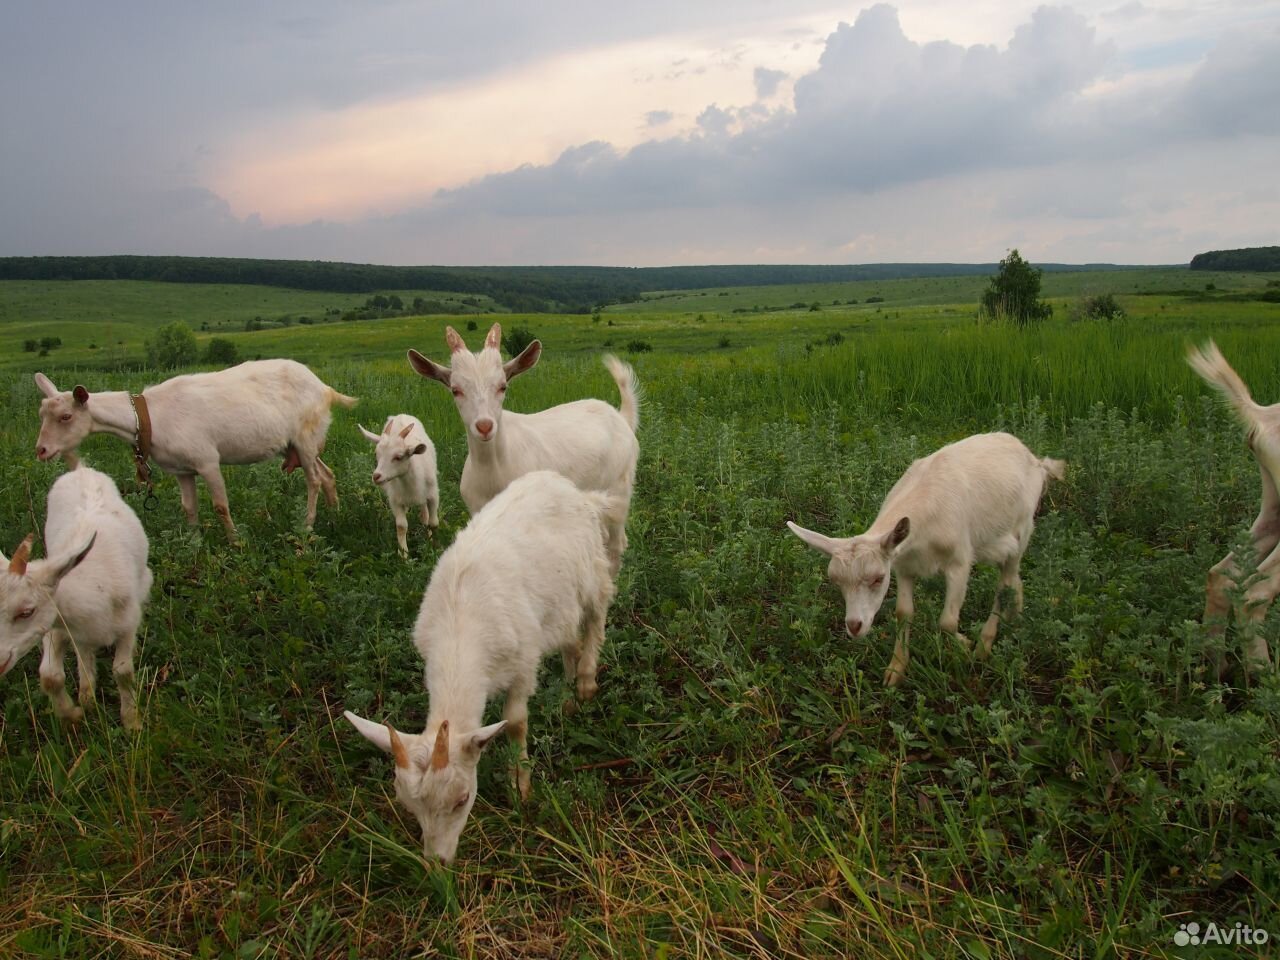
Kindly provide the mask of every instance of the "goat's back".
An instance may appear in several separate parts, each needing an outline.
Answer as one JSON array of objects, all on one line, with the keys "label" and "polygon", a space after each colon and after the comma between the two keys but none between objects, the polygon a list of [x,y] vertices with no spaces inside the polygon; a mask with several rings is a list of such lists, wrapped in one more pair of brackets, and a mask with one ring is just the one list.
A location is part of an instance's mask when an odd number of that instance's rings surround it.
[{"label": "goat's back", "polygon": [[115,593],[114,584],[122,583],[127,593],[143,597],[149,592],[152,576],[147,565],[149,541],[136,513],[126,504],[110,477],[83,465],[58,477],[48,496],[45,535],[46,555],[53,556],[81,547],[96,535],[94,546],[84,561],[63,580],[59,594],[68,589],[87,589]]},{"label": "goat's back", "polygon": [[166,445],[182,446],[197,439],[211,443],[225,463],[254,462],[263,459],[263,450],[281,451],[301,433],[327,429],[333,391],[305,365],[286,358],[246,362],[220,371],[177,376],[145,390],[153,426],[153,439],[158,456]]},{"label": "goat's back", "polygon": [[984,548],[1030,525],[1049,475],[1062,469],[1060,461],[1046,461],[1035,456],[1019,439],[1007,433],[987,433],[964,438],[912,463],[887,496],[873,529],[890,528],[904,515],[910,518],[912,534],[904,547],[925,538],[943,544],[950,541],[967,542],[977,556],[984,553]]},{"label": "goat's back", "polygon": [[441,638],[456,638],[465,633],[472,643],[489,645],[488,659],[495,665],[507,657],[535,658],[575,641],[583,610],[603,593],[611,575],[605,544],[605,521],[612,502],[606,494],[581,490],[561,474],[539,470],[519,477],[477,513],[439,560],[433,572],[415,630],[415,640],[430,669],[431,649]]}]

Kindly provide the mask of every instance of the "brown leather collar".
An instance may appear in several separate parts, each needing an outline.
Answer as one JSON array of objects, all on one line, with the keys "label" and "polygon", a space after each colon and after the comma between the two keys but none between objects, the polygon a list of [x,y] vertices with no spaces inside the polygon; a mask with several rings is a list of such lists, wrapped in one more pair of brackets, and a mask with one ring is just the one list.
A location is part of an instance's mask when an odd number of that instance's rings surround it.
[{"label": "brown leather collar", "polygon": [[142,394],[129,396],[135,414],[136,426],[135,442],[133,448],[138,482],[150,485],[150,468],[148,462],[151,450],[151,437],[152,429],[147,402]]}]

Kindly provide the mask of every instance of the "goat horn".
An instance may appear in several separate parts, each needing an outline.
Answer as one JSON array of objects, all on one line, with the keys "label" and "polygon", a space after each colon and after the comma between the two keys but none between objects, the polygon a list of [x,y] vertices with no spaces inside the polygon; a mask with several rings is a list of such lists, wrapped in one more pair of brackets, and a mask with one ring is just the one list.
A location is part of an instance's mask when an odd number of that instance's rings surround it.
[{"label": "goat horn", "polygon": [[431,768],[438,771],[447,767],[449,760],[449,744],[448,721],[444,720],[439,728],[433,750],[431,761]]},{"label": "goat horn", "polygon": [[397,767],[406,769],[409,765],[409,760],[406,748],[403,743],[396,730],[387,723],[387,728],[389,732],[391,750]]},{"label": "goat horn", "polygon": [[413,424],[411,423],[405,425],[404,429],[400,432],[399,437],[402,439],[406,438],[413,428]]},{"label": "goat horn", "polygon": [[29,533],[15,551],[9,563],[8,571],[19,576],[25,574],[35,534]]}]

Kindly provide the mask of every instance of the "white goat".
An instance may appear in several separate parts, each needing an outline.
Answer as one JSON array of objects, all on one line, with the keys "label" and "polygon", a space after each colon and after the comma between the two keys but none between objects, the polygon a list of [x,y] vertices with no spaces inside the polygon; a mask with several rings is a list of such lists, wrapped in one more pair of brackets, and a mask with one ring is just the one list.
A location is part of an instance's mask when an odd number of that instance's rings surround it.
[{"label": "white goat", "polygon": [[[469,452],[461,476],[461,495],[473,515],[517,477],[534,470],[555,470],[583,489],[607,491],[629,508],[639,450],[636,434],[639,411],[638,386],[632,368],[609,354],[603,358],[621,393],[620,410],[596,398],[573,401],[530,414],[502,412],[508,381],[537,364],[542,347],[536,339],[517,356],[503,364],[500,351],[501,327],[496,322],[488,333],[482,351],[472,354],[453,327],[445,329],[453,367],[440,366],[411,348],[408,361],[419,374],[450,387],[466,431]],[[624,508],[610,528],[608,547],[615,576],[626,547]]]},{"label": "white goat", "polygon": [[969,648],[969,641],[959,630],[959,618],[972,566],[978,561],[999,566],[1000,576],[992,611],[983,628],[981,656],[989,656],[1001,616],[1001,590],[1013,588],[1017,613],[1023,609],[1023,592],[1019,566],[1033,530],[1034,514],[1049,477],[1063,478],[1066,464],[1059,460],[1037,458],[1018,439],[1006,433],[988,433],[959,440],[912,464],[889,492],[874,522],[865,533],[851,538],[831,538],[787,522],[792,532],[806,543],[831,557],[827,576],[845,593],[847,633],[852,637],[866,636],[887,593],[890,570],[897,579],[898,640],[883,682],[895,687],[905,675],[909,658],[909,629],[913,612],[913,585],[918,578],[944,573],[947,592],[939,626]]},{"label": "white goat", "polygon": [[[39,670],[41,683],[58,715],[77,722],[94,702],[97,649],[115,646],[113,671],[119,691],[122,723],[127,729],[140,730],[134,692],[133,654],[137,630],[153,579],[147,563],[149,543],[137,516],[124,502],[110,477],[82,465],[58,478],[49,492],[45,530],[47,559],[28,562],[33,537],[29,535],[16,550],[0,580],[0,676],[7,672],[43,637],[44,653]],[[68,643],[73,646],[79,666],[79,706],[75,706],[65,689],[64,659]]]},{"label": "white goat", "polygon": [[[1189,348],[1188,361],[1195,371],[1227,399],[1244,425],[1249,446],[1259,466],[1261,477],[1261,509],[1250,530],[1254,554],[1257,559],[1257,580],[1248,585],[1243,600],[1243,616],[1251,624],[1259,625],[1280,589],[1280,494],[1276,491],[1280,478],[1280,404],[1262,406],[1254,401],[1246,385],[1225,359],[1215,344],[1210,340],[1202,348]],[[1221,637],[1224,633],[1229,606],[1228,587],[1239,579],[1241,572],[1233,553],[1228,553],[1224,559],[1212,567],[1207,578],[1206,601],[1203,620],[1210,634]],[[1257,628],[1245,655],[1251,668],[1271,663],[1266,636]],[[1223,672],[1225,662],[1219,661],[1219,673]]]},{"label": "white goat", "polygon": [[[318,492],[323,487],[329,506],[337,506],[336,486],[332,472],[318,457],[323,450],[333,402],[350,408],[358,401],[332,390],[304,365],[287,358],[246,362],[221,371],[177,376],[142,391],[150,421],[150,456],[161,469],[176,476],[187,520],[194,525],[197,516],[196,475],[202,477],[230,537],[236,537],[219,464],[252,464],[284,455],[284,471],[302,468],[308,486],[307,527],[314,525]],[[61,393],[43,373],[35,373],[35,383],[44,395],[40,409],[42,424],[37,443],[37,458],[43,462],[59,455],[74,466],[78,445],[91,433],[107,432],[136,445],[141,437],[139,410],[129,392],[115,391],[90,394],[82,385]]]},{"label": "white goat", "polygon": [[371,479],[383,489],[394,517],[400,555],[408,557],[406,509],[420,506],[422,523],[433,531],[439,524],[439,499],[435,448],[424,427],[417,418],[407,414],[388,416],[382,434],[376,434],[359,425],[361,433],[375,445],[376,466]]},{"label": "white goat", "polygon": [[[423,734],[404,733],[346,711],[345,716],[368,740],[395,757],[395,794],[422,824],[424,855],[451,861],[475,797],[480,751],[502,730],[519,745],[520,763],[516,772],[521,798],[527,798],[530,786],[527,745],[528,700],[535,689],[539,664],[544,654],[561,650],[567,678],[575,678],[579,699],[590,699],[597,690],[597,666],[607,610],[615,591],[604,541],[613,514],[623,505],[606,493],[581,491],[560,474],[537,470],[514,481],[469,523],[438,562],[429,582],[414,630],[414,642],[425,661],[430,711]],[[488,699],[505,692],[503,721],[485,726],[483,716]]]}]

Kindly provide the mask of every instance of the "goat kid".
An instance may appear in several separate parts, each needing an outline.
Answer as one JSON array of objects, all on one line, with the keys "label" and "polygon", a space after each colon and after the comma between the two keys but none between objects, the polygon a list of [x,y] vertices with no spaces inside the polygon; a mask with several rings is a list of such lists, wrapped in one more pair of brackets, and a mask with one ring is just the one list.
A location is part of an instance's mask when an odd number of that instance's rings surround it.
[{"label": "goat kid", "polygon": [[[422,825],[424,855],[451,861],[475,798],[478,760],[484,747],[503,731],[520,746],[516,778],[522,800],[530,791],[527,744],[528,700],[536,689],[538,666],[544,655],[560,650],[567,678],[575,682],[578,698],[588,700],[597,692],[597,667],[607,611],[615,590],[604,538],[620,504],[606,493],[582,491],[558,473],[537,470],[515,480],[462,530],[433,570],[414,629],[414,642],[424,661],[430,711],[422,734],[404,733],[346,711],[345,716],[368,740],[395,758],[395,795]],[[488,699],[505,693],[503,720],[486,726],[482,720]]]},{"label": "goat kid", "polygon": [[[1264,406],[1254,402],[1247,386],[1226,360],[1214,342],[1210,341],[1199,348],[1189,348],[1187,359],[1193,369],[1228,401],[1245,428],[1248,444],[1259,467],[1261,478],[1261,504],[1259,513],[1250,530],[1258,577],[1246,587],[1241,611],[1236,614],[1255,628],[1245,654],[1247,664],[1254,669],[1271,663],[1268,644],[1260,625],[1271,603],[1280,591],[1280,494],[1276,491],[1280,480],[1280,404]],[[1242,572],[1233,553],[1229,553],[1208,573],[1203,621],[1210,635],[1220,637],[1224,635],[1230,604],[1228,588],[1238,581]],[[1217,667],[1220,675],[1225,672],[1226,660],[1220,659]]]},{"label": "goat kid", "polygon": [[946,580],[946,594],[939,626],[969,649],[970,643],[958,626],[970,573],[975,562],[997,565],[1001,573],[992,610],[981,632],[981,657],[989,656],[1002,615],[1001,594],[1006,587],[1014,591],[1016,613],[1023,609],[1023,590],[1019,567],[1033,530],[1035,512],[1049,477],[1063,478],[1066,462],[1034,456],[1018,439],[1006,433],[988,433],[962,439],[912,463],[887,495],[869,530],[851,538],[832,538],[788,522],[789,529],[801,540],[830,557],[828,576],[845,594],[847,633],[852,637],[866,636],[888,591],[890,572],[897,579],[898,638],[883,682],[894,687],[904,678],[909,660],[909,630],[914,611],[913,590],[916,579],[942,573]]},{"label": "goat kid", "polygon": [[[163,471],[176,475],[187,520],[195,525],[197,517],[196,475],[204,479],[215,508],[231,538],[236,534],[219,465],[256,463],[284,455],[283,470],[302,469],[307,483],[307,528],[314,525],[318,492],[322,489],[330,506],[338,504],[333,472],[321,460],[333,402],[351,408],[357,401],[328,387],[308,367],[288,359],[249,361],[221,371],[178,376],[142,390],[151,423],[150,456]],[[139,442],[140,423],[135,403],[126,391],[110,391],[91,394],[80,384],[71,391],[61,391],[42,373],[35,373],[35,383],[44,396],[40,406],[41,427],[35,452],[42,462],[60,456],[74,466],[78,446],[89,434],[106,432],[132,443]]]},{"label": "goat kid", "polygon": [[[121,719],[127,729],[141,728],[135,700],[133,656],[137,630],[153,579],[147,563],[149,543],[137,516],[124,502],[110,477],[81,465],[58,478],[49,492],[45,533],[47,559],[29,560],[33,535],[29,535],[15,551],[0,579],[0,676],[6,673],[43,638],[44,653],[39,669],[41,685],[59,716],[77,722],[94,702],[97,650],[114,646],[113,672],[119,692]],[[74,649],[79,667],[79,707],[74,704],[65,689],[64,660],[68,644]]]},{"label": "goat kid", "polygon": [[359,425],[360,432],[375,445],[376,464],[371,480],[385,492],[394,517],[399,551],[402,557],[408,557],[406,512],[409,507],[420,507],[422,523],[433,533],[439,523],[439,501],[436,452],[433,443],[419,420],[407,413],[388,417],[381,434],[376,434]]},{"label": "goat kid", "polygon": [[[495,322],[488,333],[482,350],[472,354],[453,327],[445,329],[453,367],[440,366],[415,350],[408,350],[409,363],[422,376],[437,381],[450,388],[466,431],[468,452],[461,479],[461,495],[473,516],[517,477],[534,470],[555,470],[583,489],[606,491],[629,507],[639,451],[636,435],[639,413],[639,388],[632,368],[609,354],[603,358],[621,393],[620,409],[595,398],[573,401],[527,415],[502,410],[509,381],[536,365],[543,346],[535,339],[518,356],[504,363],[501,356],[501,326]],[[609,551],[615,576],[626,546],[624,509],[610,530]]]}]

